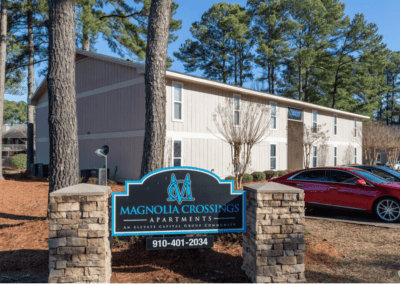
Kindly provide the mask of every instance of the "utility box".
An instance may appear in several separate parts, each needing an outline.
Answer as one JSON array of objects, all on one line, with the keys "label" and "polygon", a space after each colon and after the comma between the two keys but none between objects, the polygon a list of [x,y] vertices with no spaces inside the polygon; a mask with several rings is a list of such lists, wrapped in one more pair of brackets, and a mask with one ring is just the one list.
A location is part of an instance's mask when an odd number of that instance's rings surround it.
[{"label": "utility box", "polygon": [[[83,177],[82,183],[86,183],[87,182],[89,178],[98,178],[99,180],[99,169],[82,169],[81,171],[80,169],[81,177]],[[109,169],[107,169],[107,179],[109,179]]]},{"label": "utility box", "polygon": [[38,174],[38,164],[31,164],[31,175],[33,176],[37,176]]},{"label": "utility box", "polygon": [[47,164],[39,164],[38,167],[38,176],[41,177],[49,177],[49,165]]}]

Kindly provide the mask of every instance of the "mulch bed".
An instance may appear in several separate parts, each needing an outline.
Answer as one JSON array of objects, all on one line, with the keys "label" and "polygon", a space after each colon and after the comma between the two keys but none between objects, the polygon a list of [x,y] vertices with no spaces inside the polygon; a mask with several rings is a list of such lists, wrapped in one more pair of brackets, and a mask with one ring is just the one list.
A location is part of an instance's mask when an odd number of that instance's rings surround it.
[{"label": "mulch bed", "polygon": [[[305,236],[307,250],[305,254],[306,274],[307,282],[312,283],[320,282],[329,283],[369,283],[373,282],[380,283],[400,282],[398,271],[400,267],[400,246],[399,242],[400,230],[320,220],[306,219],[305,223],[307,230]],[[164,282],[250,282],[241,269],[242,261],[241,234],[215,234],[215,248],[205,249],[168,250],[150,251],[145,250],[145,237],[127,237],[113,240],[112,283],[132,282],[149,282],[153,283]],[[47,282],[48,264],[48,222],[46,218],[48,186],[47,179],[32,179],[15,172],[11,174],[5,174],[6,180],[0,180],[0,283],[11,282]],[[124,184],[111,185],[114,192],[124,191]]]}]

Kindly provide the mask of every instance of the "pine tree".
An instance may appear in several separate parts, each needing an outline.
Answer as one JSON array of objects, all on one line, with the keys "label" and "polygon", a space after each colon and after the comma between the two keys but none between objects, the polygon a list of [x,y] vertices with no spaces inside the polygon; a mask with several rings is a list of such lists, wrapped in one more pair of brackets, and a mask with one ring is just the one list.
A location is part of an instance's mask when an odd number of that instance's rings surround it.
[{"label": "pine tree", "polygon": [[[4,99],[5,86],[6,66],[6,59],[7,53],[6,55],[7,37],[7,11],[8,1],[2,0],[1,3],[1,9],[0,32],[0,121],[3,121]],[[0,164],[0,180],[4,179],[2,171],[2,158]]]},{"label": "pine tree", "polygon": [[198,69],[203,71],[204,77],[226,83],[233,77],[235,83],[239,85],[252,76],[251,71],[251,49],[252,43],[249,37],[249,31],[247,27],[249,20],[248,16],[244,9],[238,4],[230,4],[221,2],[214,5],[206,12],[201,16],[201,21],[193,23],[190,29],[195,41],[187,39],[183,45],[179,48],[179,52],[174,52],[174,56],[184,63],[184,67],[187,72],[193,72]]},{"label": "pine tree", "polygon": [[166,72],[167,52],[171,7],[171,0],[152,0],[150,11],[148,31],[148,38],[146,51],[145,80],[146,103],[145,124],[145,132],[141,170],[141,177],[164,166],[164,153],[166,133]]},{"label": "pine tree", "polygon": [[71,0],[49,0],[49,65],[47,78],[48,94],[48,119],[49,129],[50,153],[49,193],[53,192],[65,187],[78,184],[79,172],[79,157],[77,127],[76,104],[75,75],[75,1]]},{"label": "pine tree", "polygon": [[[134,0],[136,5],[132,6],[128,5],[125,1],[95,0],[79,0],[77,3],[78,10],[77,17],[77,46],[81,46],[82,49],[95,51],[94,46],[99,35],[102,35],[103,39],[107,42],[112,51],[122,57],[129,56],[134,57],[138,60],[143,60],[146,53],[146,40],[148,25],[148,20],[151,2],[150,0]],[[171,8],[169,42],[175,41],[178,37],[173,33],[181,28],[182,20],[173,19],[179,7],[178,3],[172,2]],[[110,12],[105,12],[105,8],[110,6],[114,9]],[[166,66],[171,67],[172,59],[169,58]]]},{"label": "pine tree", "polygon": [[309,101],[312,71],[316,69],[315,63],[322,60],[326,54],[326,50],[333,45],[329,37],[335,37],[338,29],[346,23],[347,19],[344,15],[344,5],[337,0],[285,0],[284,5],[289,10],[290,18],[286,23],[287,31],[287,39],[290,45],[292,57],[297,67],[298,77],[298,95],[299,100]]},{"label": "pine tree", "polygon": [[363,14],[357,14],[352,21],[348,23],[336,39],[336,43],[327,54],[328,55],[320,64],[322,71],[322,78],[324,78],[324,84],[323,89],[332,108],[336,108],[339,101],[349,97],[357,92],[354,88],[356,79],[361,85],[363,77],[357,76],[354,70],[364,68],[362,65],[367,63],[371,66],[375,65],[379,67],[379,58],[382,58],[382,52],[386,46],[381,42],[383,37],[377,34],[377,25],[365,22]]},{"label": "pine tree", "polygon": [[247,5],[249,12],[252,16],[253,28],[252,33],[253,37],[257,42],[257,57],[255,58],[255,62],[262,70],[262,75],[258,80],[268,82],[268,88],[266,91],[271,94],[275,94],[275,89],[277,74],[281,65],[284,64],[283,60],[290,56],[287,42],[285,40],[285,34],[287,30],[287,25],[288,11],[285,6],[283,1],[277,0],[248,0]]}]

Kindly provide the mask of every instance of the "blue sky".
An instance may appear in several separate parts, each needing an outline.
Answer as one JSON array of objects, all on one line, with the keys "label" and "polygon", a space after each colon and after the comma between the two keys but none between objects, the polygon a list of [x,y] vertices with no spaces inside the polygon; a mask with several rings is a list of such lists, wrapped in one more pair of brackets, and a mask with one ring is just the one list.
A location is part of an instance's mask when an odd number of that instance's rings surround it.
[{"label": "blue sky", "polygon": [[[346,6],[345,13],[352,19],[356,13],[360,13],[364,14],[366,21],[376,23],[379,29],[378,33],[383,35],[383,42],[386,43],[388,48],[394,51],[400,51],[400,0],[341,0]],[[178,51],[179,47],[183,44],[186,39],[191,38],[190,27],[194,21],[199,21],[203,13],[207,11],[213,4],[220,2],[216,0],[203,0],[199,1],[193,0],[173,0],[180,5],[175,18],[182,19],[182,29],[177,32],[178,37],[177,41],[169,45],[168,51],[168,55],[175,60],[171,69],[180,72],[185,72],[183,65],[173,55],[173,51]],[[103,54],[114,56],[118,56],[111,52],[106,43],[100,39],[96,46],[97,52]],[[23,100],[26,101],[26,94],[22,96],[14,96],[6,94],[5,97],[6,100],[19,101]],[[247,0],[228,1],[245,7]],[[202,72],[192,73],[194,75],[201,76]],[[251,87],[251,83],[248,82],[244,87]],[[39,78],[40,82],[44,78]],[[133,0],[127,0],[128,3]]]}]

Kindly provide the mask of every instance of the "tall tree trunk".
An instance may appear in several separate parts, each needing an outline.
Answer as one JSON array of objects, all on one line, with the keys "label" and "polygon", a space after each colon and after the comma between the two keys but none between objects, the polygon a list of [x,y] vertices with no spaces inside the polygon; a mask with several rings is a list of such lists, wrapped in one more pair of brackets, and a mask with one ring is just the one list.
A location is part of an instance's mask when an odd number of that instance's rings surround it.
[{"label": "tall tree trunk", "polygon": [[[33,97],[34,89],[34,48],[33,27],[32,10],[27,11],[28,38],[29,42],[28,51],[29,55],[28,78],[28,109],[27,118],[28,122],[27,135],[27,170],[29,171],[31,170],[31,166],[34,162],[34,115],[35,107],[29,104],[29,100]],[[28,3],[32,6],[32,0]]]},{"label": "tall tree trunk", "polygon": [[[7,0],[1,0],[1,9],[0,32],[0,120],[2,123],[3,126],[4,97],[5,89],[6,59],[6,55],[7,33]],[[2,171],[2,157],[0,160],[0,180],[4,179]],[[2,150],[1,153],[2,155]]]},{"label": "tall tree trunk", "polygon": [[267,76],[268,80],[268,92],[270,95],[272,91],[271,84],[271,65],[269,61],[268,63],[268,67],[267,71],[268,69],[267,73],[268,72]]},{"label": "tall tree trunk", "polygon": [[238,84],[237,75],[238,72],[236,71],[238,70],[237,63],[238,59],[237,61],[237,53],[238,55],[237,48],[237,40],[235,40],[235,64],[234,68],[235,74],[235,86],[239,85]]},{"label": "tall tree trunk", "polygon": [[391,123],[389,124],[393,125],[394,124],[393,120],[394,112],[395,96],[395,91],[394,93],[395,86],[395,82],[396,78],[394,77],[397,75],[394,75],[392,79],[392,87],[393,87],[391,103],[391,119],[390,117]]},{"label": "tall tree trunk", "polygon": [[75,67],[75,0],[49,0],[49,65],[47,78],[48,94],[48,115],[50,150],[50,164],[49,187],[49,193],[66,187],[78,184],[79,174],[79,157],[77,127],[76,102]]},{"label": "tall tree trunk", "polygon": [[88,35],[87,38],[82,40],[82,49],[86,51],[89,51],[90,47],[90,38]]},{"label": "tall tree trunk", "polygon": [[148,36],[146,52],[145,79],[146,106],[145,123],[145,132],[141,170],[141,177],[155,170],[162,168],[163,164],[166,133],[166,64],[170,17],[171,0],[153,0],[151,4],[148,28]]},{"label": "tall tree trunk", "polygon": [[389,125],[389,95],[390,97],[389,91],[386,96],[386,125]]},{"label": "tall tree trunk", "polygon": [[300,59],[299,66],[299,100],[301,101],[303,100],[302,87],[302,62],[303,64],[302,59]]},{"label": "tall tree trunk", "polygon": [[274,73],[275,67],[273,64],[271,67],[271,94],[275,94],[274,88],[275,80]]},{"label": "tall tree trunk", "polygon": [[305,87],[304,95],[306,103],[307,102],[309,101],[309,92],[308,88],[310,84],[309,80],[310,68],[309,66],[306,70]]}]

